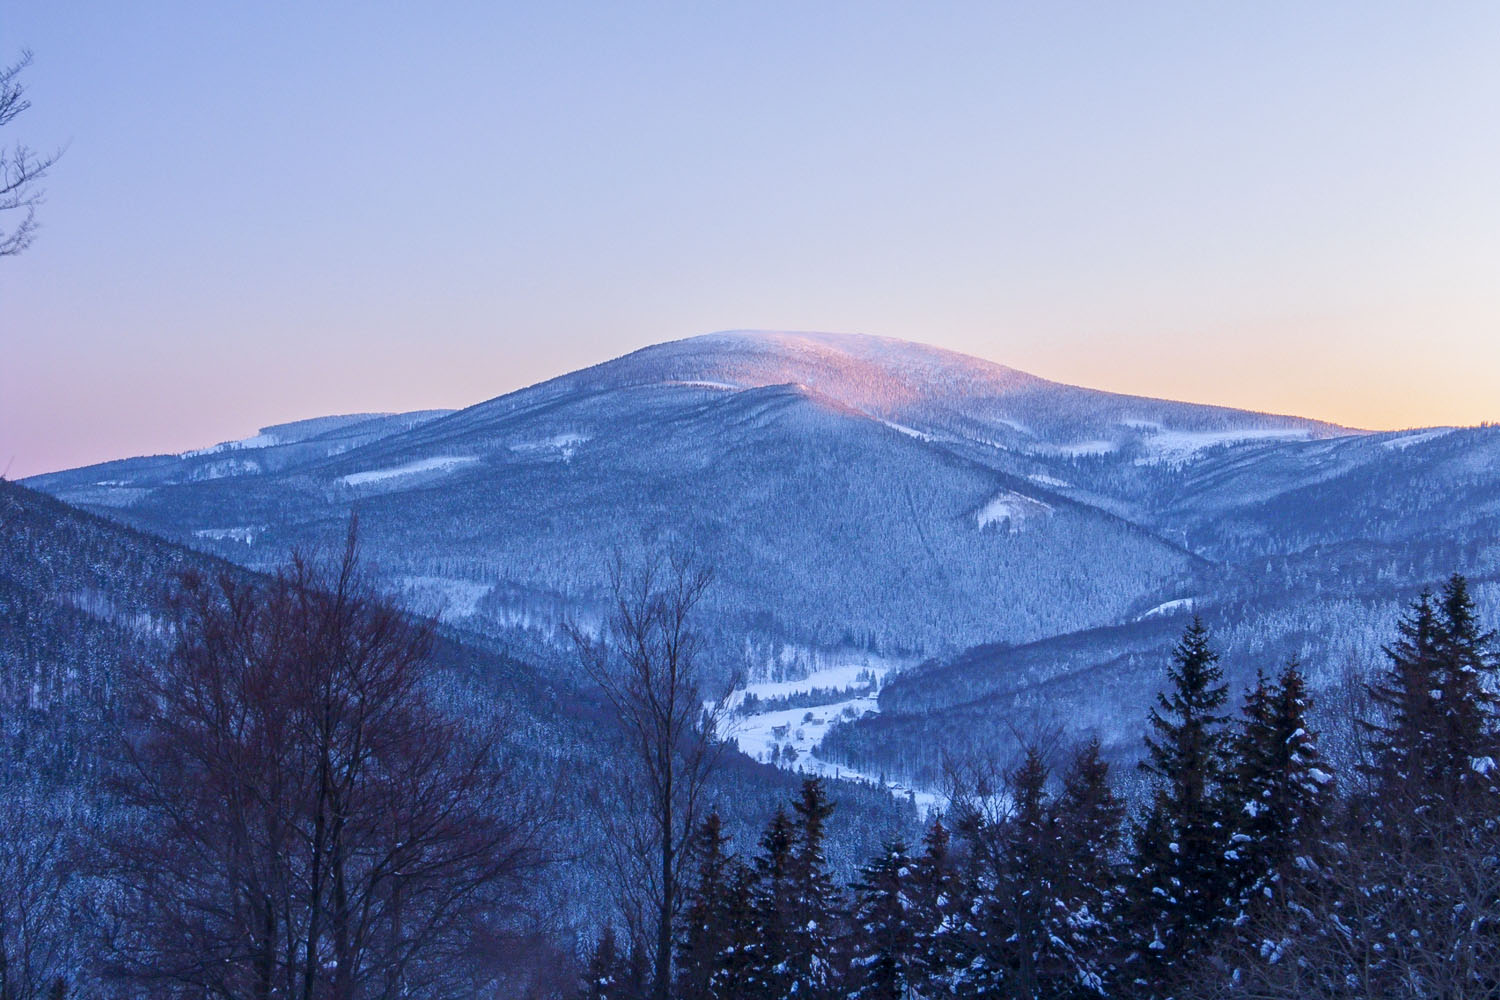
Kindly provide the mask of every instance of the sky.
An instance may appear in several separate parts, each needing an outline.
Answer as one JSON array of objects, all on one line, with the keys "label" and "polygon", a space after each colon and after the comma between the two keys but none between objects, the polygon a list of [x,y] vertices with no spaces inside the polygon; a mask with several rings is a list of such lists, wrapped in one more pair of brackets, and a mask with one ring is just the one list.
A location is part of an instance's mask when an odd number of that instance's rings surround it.
[{"label": "sky", "polygon": [[324,414],[463,406],[660,341],[737,328],[861,332],[934,343],[1070,384],[1390,428],[1500,421],[1500,3],[832,3],[404,3],[7,0],[0,10],[0,62],[34,50],[24,82],[33,108],[0,132],[0,143],[67,148],[50,176],[36,245],[0,263],[0,472],[13,478],[130,455],[179,451],[251,434],[262,425]]}]

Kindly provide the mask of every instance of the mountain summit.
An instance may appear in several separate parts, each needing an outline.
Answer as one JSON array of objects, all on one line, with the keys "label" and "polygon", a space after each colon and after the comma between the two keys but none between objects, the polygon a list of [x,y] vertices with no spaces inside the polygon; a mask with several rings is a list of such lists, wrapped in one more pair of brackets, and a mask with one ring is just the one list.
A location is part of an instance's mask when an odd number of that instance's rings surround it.
[{"label": "mountain summit", "polygon": [[[1068,386],[947,350],[868,336],[737,331],[659,344],[457,411],[299,422],[200,452],[135,459],[29,479],[28,484],[110,517],[256,568],[280,563],[290,548],[325,545],[357,511],[367,552],[386,583],[475,637],[553,651],[559,622],[597,620],[604,607],[608,566],[617,552],[686,548],[717,568],[706,610],[710,654],[718,666],[777,681],[850,654],[908,668],[882,690],[880,719],[839,727],[839,760],[873,773],[902,771],[927,782],[951,735],[1003,732],[1025,705],[1109,732],[1116,719],[1137,720],[1188,609],[1231,633],[1225,663],[1241,673],[1291,655],[1328,664],[1361,654],[1350,637],[1382,631],[1348,625],[1349,614],[1389,619],[1410,590],[1457,566],[1483,581],[1494,552],[1455,540],[1496,537],[1500,431],[1488,428],[1372,434],[1293,417],[1121,395]],[[1329,594],[1358,595],[1356,607]]]},{"label": "mountain summit", "polygon": [[994,446],[1066,454],[1098,453],[1142,444],[1146,450],[1173,453],[1230,441],[1270,437],[1309,439],[1346,435],[1351,430],[1313,420],[1116,394],[1057,383],[986,360],[927,345],[868,335],[806,332],[726,331],[655,345],[479,406],[503,411],[560,393],[615,390],[650,385],[681,385],[730,391],[788,385],[856,412],[918,432],[969,439]]}]

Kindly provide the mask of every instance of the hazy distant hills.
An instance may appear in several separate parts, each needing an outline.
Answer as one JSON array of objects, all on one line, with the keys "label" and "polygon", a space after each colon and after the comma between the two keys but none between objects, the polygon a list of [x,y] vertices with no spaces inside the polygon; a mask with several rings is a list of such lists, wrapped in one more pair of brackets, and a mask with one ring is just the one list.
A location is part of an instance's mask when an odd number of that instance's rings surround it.
[{"label": "hazy distant hills", "polygon": [[1190,600],[1219,628],[1236,673],[1299,652],[1326,682],[1336,660],[1369,656],[1402,600],[1454,569],[1472,574],[1491,609],[1500,550],[1500,428],[1371,434],[1304,419],[1134,397],[1066,386],[977,359],[916,344],[850,335],[727,332],[659,345],[455,412],[306,421],[193,455],[135,459],[34,478],[27,485],[253,567],[277,561],[290,546],[327,540],[354,509],[383,574],[459,626],[493,637],[526,633],[544,645],[563,616],[593,613],[611,552],[666,544],[690,547],[719,570],[709,618],[720,658],[762,667],[778,651],[860,647],[922,665],[886,687],[882,717],[839,727],[828,747],[865,766],[925,775],[946,741],[996,738],[1017,716],[1052,712],[1128,743]]}]

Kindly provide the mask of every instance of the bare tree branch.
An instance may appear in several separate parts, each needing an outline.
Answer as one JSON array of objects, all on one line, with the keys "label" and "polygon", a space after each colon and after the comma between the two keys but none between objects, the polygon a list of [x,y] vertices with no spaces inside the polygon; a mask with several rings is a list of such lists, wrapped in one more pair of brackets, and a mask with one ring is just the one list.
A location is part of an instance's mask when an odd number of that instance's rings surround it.
[{"label": "bare tree branch", "polygon": [[[31,245],[37,229],[36,208],[43,202],[45,191],[38,185],[61,155],[62,149],[49,154],[41,154],[25,144],[18,143],[8,149],[0,146],[0,212],[22,212],[19,221],[11,224],[10,228],[0,227],[0,257],[17,255]],[[32,52],[23,50],[17,61],[0,70],[0,128],[7,126],[31,106],[19,77],[32,61]]]}]

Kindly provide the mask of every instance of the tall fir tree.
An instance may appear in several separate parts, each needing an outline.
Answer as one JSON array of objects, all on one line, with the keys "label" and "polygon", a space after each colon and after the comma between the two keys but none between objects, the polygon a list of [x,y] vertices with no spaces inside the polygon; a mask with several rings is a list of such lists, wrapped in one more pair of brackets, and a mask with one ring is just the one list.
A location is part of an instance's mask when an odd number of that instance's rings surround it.
[{"label": "tall fir tree", "polygon": [[1008,977],[1010,918],[1001,900],[1002,874],[1005,862],[1004,846],[996,825],[978,808],[971,804],[955,810],[955,831],[962,848],[955,879],[957,895],[951,922],[944,929],[941,940],[951,965],[947,972],[947,995],[962,998],[1001,996]]},{"label": "tall fir tree", "polygon": [[1309,728],[1309,707],[1305,678],[1295,660],[1289,663],[1273,683],[1258,671],[1255,684],[1246,694],[1239,725],[1232,739],[1232,763],[1228,782],[1232,833],[1229,859],[1237,880],[1238,906],[1242,912],[1277,900],[1279,884],[1293,875],[1293,864],[1313,841],[1326,836],[1325,820],[1330,801],[1332,777],[1322,769],[1316,738]]},{"label": "tall fir tree", "polygon": [[755,878],[751,901],[754,931],[748,950],[741,995],[747,1000],[782,1000],[789,995],[793,981],[792,951],[794,944],[793,880],[794,858],[798,830],[784,808],[778,808],[761,837],[761,850],[755,860]]},{"label": "tall fir tree", "polygon": [[940,817],[935,817],[924,836],[923,851],[914,861],[912,918],[915,937],[913,974],[917,990],[923,997],[948,996],[954,994],[954,973],[960,964],[962,930],[967,924],[969,906],[965,900],[951,847],[951,836]]},{"label": "tall fir tree", "polygon": [[789,902],[792,915],[790,959],[792,974],[789,996],[799,1000],[812,1000],[832,996],[839,977],[841,960],[838,948],[841,938],[841,915],[840,894],[828,866],[825,851],[827,821],[834,811],[821,777],[810,777],[803,780],[798,799],[794,803],[796,838],[792,853]]},{"label": "tall fir tree", "polygon": [[1494,651],[1495,632],[1482,630],[1466,578],[1455,573],[1445,584],[1439,599],[1439,625],[1436,646],[1441,727],[1438,740],[1439,768],[1457,778],[1458,792],[1466,805],[1473,805],[1475,797],[1494,792],[1497,708],[1500,704],[1495,689],[1496,673],[1500,666]]},{"label": "tall fir tree", "polygon": [[1086,998],[1108,995],[1120,954],[1124,889],[1118,857],[1124,806],[1111,787],[1110,770],[1096,737],[1077,747],[1064,777],[1055,812],[1062,854],[1059,875],[1059,896],[1066,919],[1066,937],[1070,944],[1071,966],[1065,982],[1057,984],[1057,997]]},{"label": "tall fir tree", "polygon": [[1377,801],[1392,806],[1372,813],[1377,823],[1387,819],[1400,823],[1407,812],[1429,809],[1438,799],[1443,776],[1438,766],[1441,707],[1438,611],[1430,591],[1424,591],[1398,624],[1398,639],[1383,648],[1387,661],[1386,671],[1366,688],[1377,716],[1362,721],[1368,744],[1369,760],[1365,767]]},{"label": "tall fir tree", "polygon": [[997,826],[1000,864],[995,892],[1007,932],[1001,944],[1005,972],[1001,995],[1019,1000],[1034,1000],[1065,977],[1064,969],[1070,965],[1069,944],[1058,932],[1065,932],[1056,879],[1062,858],[1047,789],[1050,771],[1039,748],[1027,746],[1020,764],[1007,776],[1011,811]]},{"label": "tall fir tree", "polygon": [[909,1000],[915,996],[918,976],[918,934],[914,919],[918,911],[914,867],[904,842],[888,842],[877,857],[861,869],[860,876],[854,885],[855,898],[849,926],[849,970],[843,995],[853,1000]]},{"label": "tall fir tree", "polygon": [[1158,705],[1150,711],[1145,760],[1139,766],[1154,782],[1151,804],[1135,831],[1135,877],[1130,886],[1130,907],[1139,949],[1133,964],[1133,974],[1149,994],[1160,994],[1184,959],[1209,942],[1231,912],[1233,887],[1226,860],[1228,845],[1223,790],[1226,716],[1219,714],[1228,694],[1207,629],[1196,615],[1177,645],[1168,671],[1169,693],[1158,694]]},{"label": "tall fir tree", "polygon": [[733,858],[726,880],[726,896],[723,911],[724,933],[707,991],[712,1000],[737,1000],[745,995],[746,984],[750,981],[756,958],[755,946],[758,939],[758,924],[755,902],[757,875],[756,870],[739,858]]},{"label": "tall fir tree", "polygon": [[729,837],[723,832],[721,816],[714,810],[702,821],[691,843],[695,871],[682,916],[676,965],[676,996],[681,1000],[718,1000],[715,974],[733,943],[734,928],[732,924],[734,860],[728,851]]},{"label": "tall fir tree", "polygon": [[614,928],[608,925],[590,950],[578,994],[579,1000],[635,1000],[637,994],[632,991],[632,974],[627,957],[620,952]]}]

